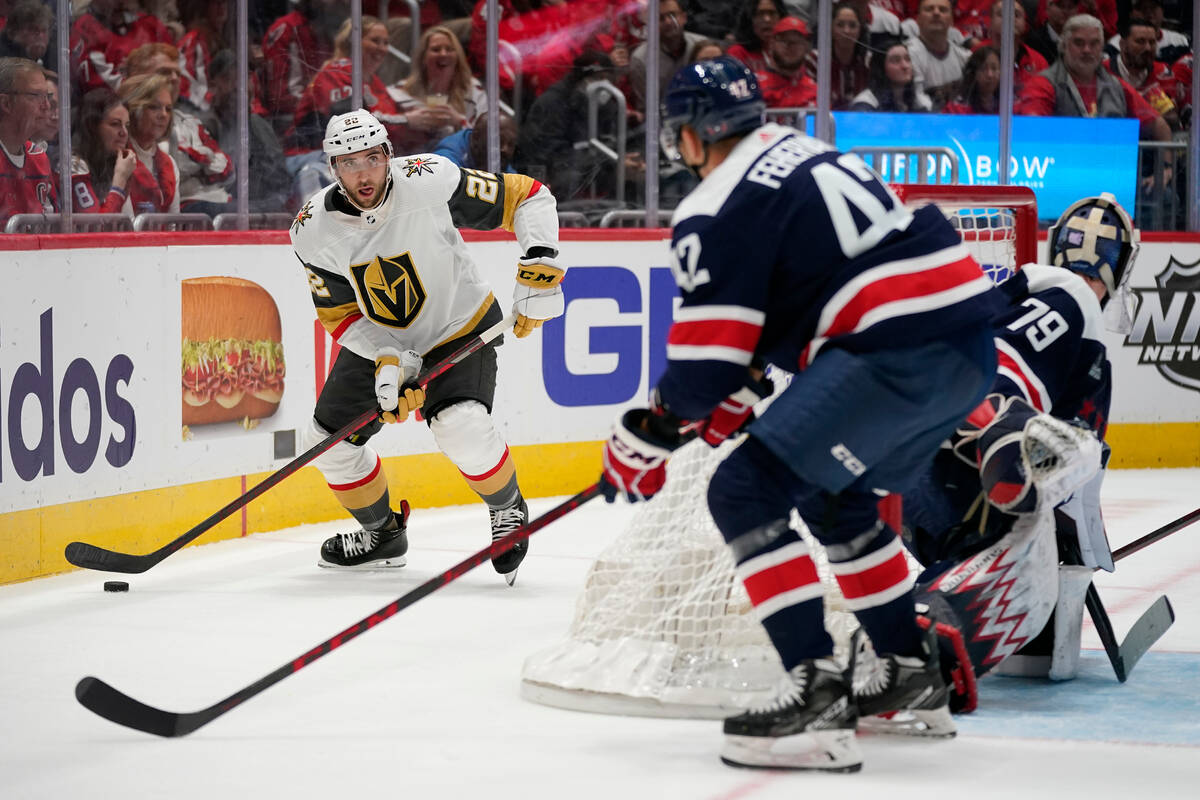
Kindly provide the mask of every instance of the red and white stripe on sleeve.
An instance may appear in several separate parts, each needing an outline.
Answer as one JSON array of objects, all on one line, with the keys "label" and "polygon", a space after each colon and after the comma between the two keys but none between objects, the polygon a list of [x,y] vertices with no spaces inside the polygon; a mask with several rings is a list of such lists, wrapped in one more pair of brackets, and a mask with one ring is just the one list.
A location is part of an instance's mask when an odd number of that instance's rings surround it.
[{"label": "red and white stripe on sleeve", "polygon": [[678,309],[667,339],[667,356],[670,361],[721,361],[745,366],[750,364],[764,324],[765,312],[751,308],[731,305],[707,305],[691,307],[684,306]]}]

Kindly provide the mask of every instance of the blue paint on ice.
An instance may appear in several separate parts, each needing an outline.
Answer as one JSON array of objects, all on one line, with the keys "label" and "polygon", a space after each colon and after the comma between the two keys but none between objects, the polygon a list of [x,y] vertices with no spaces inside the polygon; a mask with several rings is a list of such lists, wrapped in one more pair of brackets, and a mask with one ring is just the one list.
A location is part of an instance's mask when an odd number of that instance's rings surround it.
[{"label": "blue paint on ice", "polygon": [[1010,738],[1035,738],[1175,745],[1200,745],[1200,653],[1148,653],[1140,660],[1124,685],[1118,682],[1103,651],[1088,651],[1082,653],[1079,675],[1075,680],[1055,683],[1047,680],[986,676],[979,683],[979,706],[975,713],[955,716],[960,734]]}]

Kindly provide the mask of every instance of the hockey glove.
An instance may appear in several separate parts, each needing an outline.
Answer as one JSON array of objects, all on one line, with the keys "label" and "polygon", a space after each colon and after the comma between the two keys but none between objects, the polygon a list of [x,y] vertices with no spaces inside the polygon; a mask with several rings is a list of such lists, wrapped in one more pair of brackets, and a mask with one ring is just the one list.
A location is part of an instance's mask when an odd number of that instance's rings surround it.
[{"label": "hockey glove", "polygon": [[719,446],[728,438],[740,432],[754,420],[754,405],[774,392],[773,382],[765,376],[757,380],[750,379],[747,385],[730,395],[701,423],[700,434],[708,445],[714,448]]},{"label": "hockey glove", "polygon": [[410,350],[402,352],[390,349],[379,350],[375,362],[375,379],[376,399],[382,412],[382,419],[389,423],[402,422],[425,402],[425,391],[415,380],[420,371],[423,359],[417,352]]},{"label": "hockey glove", "polygon": [[672,452],[691,437],[675,421],[649,409],[634,409],[625,413],[617,422],[603,452],[604,473],[601,477],[601,491],[609,503],[613,502],[619,493],[623,493],[629,502],[648,500],[661,489],[665,481],[666,462]]},{"label": "hockey glove", "polygon": [[519,338],[523,338],[542,325],[545,320],[561,316],[564,312],[564,299],[560,284],[566,272],[549,254],[520,258],[518,264],[513,311],[517,314],[513,333]]}]

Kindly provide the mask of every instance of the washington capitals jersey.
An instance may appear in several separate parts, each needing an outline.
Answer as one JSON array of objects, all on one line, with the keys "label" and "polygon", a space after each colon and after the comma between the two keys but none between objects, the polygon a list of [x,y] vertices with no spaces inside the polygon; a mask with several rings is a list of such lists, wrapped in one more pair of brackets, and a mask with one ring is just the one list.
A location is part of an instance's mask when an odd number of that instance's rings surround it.
[{"label": "washington capitals jersey", "polygon": [[457,228],[504,229],[515,232],[523,253],[540,246],[558,252],[558,223],[555,199],[541,183],[522,175],[462,170],[444,158],[423,154],[392,159],[390,166],[392,182],[379,206],[363,213],[349,203],[336,183],[315,194],[301,209],[291,228],[291,239],[297,256],[307,273],[317,316],[335,341],[359,355],[373,360],[380,349],[415,350],[422,354],[473,331],[496,300],[470,255]]},{"label": "washington capitals jersey", "polygon": [[1093,291],[1081,277],[1063,268],[1029,264],[999,286],[1011,304],[995,321],[994,327],[999,367],[993,391],[1021,397],[1038,410],[1061,419],[1084,418],[1103,439],[1107,422],[1111,393],[1111,369],[1102,340],[1103,323],[1100,305]]},{"label": "washington capitals jersey", "polygon": [[662,402],[681,418],[700,419],[745,382],[747,366],[759,359],[791,372],[806,368],[827,346],[862,352],[916,345],[954,335],[954,330],[985,323],[1004,306],[1003,298],[983,273],[942,213],[932,205],[910,212],[858,156],[842,153],[789,127],[767,124],[744,138],[680,205],[674,214],[671,265],[683,299],[668,337],[668,366],[658,386]]}]

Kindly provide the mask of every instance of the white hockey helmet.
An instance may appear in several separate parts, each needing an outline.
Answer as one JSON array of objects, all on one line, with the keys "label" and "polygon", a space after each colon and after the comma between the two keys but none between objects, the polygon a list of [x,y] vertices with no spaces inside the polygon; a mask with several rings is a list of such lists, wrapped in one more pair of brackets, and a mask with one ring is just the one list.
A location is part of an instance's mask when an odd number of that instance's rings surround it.
[{"label": "white hockey helmet", "polygon": [[1105,323],[1110,330],[1127,333],[1131,327],[1134,302],[1129,287],[1129,281],[1140,246],[1140,232],[1112,194],[1105,192],[1098,196],[1083,198],[1067,208],[1048,232],[1050,263],[1101,280],[1108,292],[1100,304],[1105,313]]},{"label": "white hockey helmet", "polygon": [[[351,154],[382,146],[384,152],[389,161],[393,156],[393,149],[385,127],[368,111],[363,108],[348,113],[333,116],[328,123],[323,141],[323,149],[331,176],[339,185],[343,192],[355,205],[350,193],[342,183],[334,164],[337,157]],[[391,183],[391,175],[389,170],[384,194]]]}]

